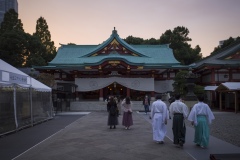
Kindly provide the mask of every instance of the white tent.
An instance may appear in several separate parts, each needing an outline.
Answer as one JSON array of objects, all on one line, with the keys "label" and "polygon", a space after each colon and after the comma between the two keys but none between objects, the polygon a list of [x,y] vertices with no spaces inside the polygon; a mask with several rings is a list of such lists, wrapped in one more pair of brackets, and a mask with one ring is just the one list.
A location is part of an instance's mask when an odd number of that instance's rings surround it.
[{"label": "white tent", "polygon": [[7,63],[1,59],[0,60],[0,85],[3,86],[15,84],[19,85],[19,86],[28,88],[30,87],[38,91],[42,91],[51,92],[52,90],[51,88],[38,81],[26,74],[14,67]]},{"label": "white tent", "polygon": [[[0,59],[0,87],[2,88],[9,87],[13,88],[12,94],[13,102],[13,112],[15,123],[16,130],[20,127],[25,127],[25,125],[32,125],[37,122],[41,120],[45,120],[51,118],[52,118],[51,92],[52,90],[51,88],[38,81],[26,74],[14,67]],[[12,111],[11,109],[3,110],[10,106],[11,102],[7,101],[9,94],[5,94],[8,92],[0,92],[1,97],[1,101],[5,102],[0,105],[0,109],[4,111],[3,113],[6,113],[5,117],[9,116],[8,111]],[[18,87],[24,88],[28,88],[30,90],[26,93],[21,92],[28,97],[29,94],[29,101],[23,96],[17,96],[17,93],[20,94],[17,90]],[[33,101],[33,90],[36,91],[39,97]],[[22,124],[23,119],[21,118],[24,116],[28,118]],[[31,122],[29,123],[29,115]],[[50,97],[45,99],[44,97]],[[34,104],[34,109],[32,108]],[[8,132],[8,130],[5,131]]]}]

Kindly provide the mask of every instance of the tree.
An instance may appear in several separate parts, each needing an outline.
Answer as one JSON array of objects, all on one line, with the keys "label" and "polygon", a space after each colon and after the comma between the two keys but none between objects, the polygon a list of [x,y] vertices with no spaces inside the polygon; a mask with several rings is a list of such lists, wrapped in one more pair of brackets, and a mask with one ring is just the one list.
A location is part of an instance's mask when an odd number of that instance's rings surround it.
[{"label": "tree", "polygon": [[235,39],[231,37],[228,38],[230,39],[225,40],[222,45],[220,45],[214,48],[214,51],[209,54],[212,55],[219,53],[217,52],[228,46],[237,42],[240,42],[240,37],[235,38]]},{"label": "tree", "polygon": [[158,40],[154,38],[149,38],[151,39],[144,40],[143,44],[152,45],[158,45],[159,44],[159,40]]},{"label": "tree", "polygon": [[26,45],[25,52],[25,56],[26,54],[25,60],[24,67],[32,67],[34,65],[38,66],[42,66],[47,65],[47,61],[43,58],[46,57],[46,49],[40,41],[38,37],[27,34],[26,37],[26,41],[28,41],[24,44]]},{"label": "tree", "polygon": [[0,58],[6,62],[16,67],[21,67],[25,60],[24,61],[25,54],[23,53],[24,47],[24,43],[25,39],[24,34],[26,33],[19,31],[5,31],[0,37]]},{"label": "tree", "polygon": [[13,9],[11,9],[5,13],[4,16],[3,22],[1,24],[0,31],[0,35],[8,31],[12,31],[12,30],[16,31],[20,31],[24,32],[23,25],[20,19],[18,19],[18,13]]},{"label": "tree", "polygon": [[16,67],[30,67],[33,65],[47,65],[46,61],[42,58],[46,52],[44,47],[39,40],[39,39],[27,33],[19,31],[6,31],[5,33],[0,36],[0,58],[10,64]]},{"label": "tree", "polygon": [[51,41],[51,35],[49,29],[48,31],[48,26],[46,20],[42,17],[40,17],[37,21],[36,27],[36,31],[33,35],[39,38],[41,42],[44,46],[46,50],[46,53],[43,58],[46,62],[50,62],[56,55],[56,46],[55,48],[54,43],[55,42]]},{"label": "tree", "polygon": [[184,65],[188,65],[202,58],[201,49],[198,45],[193,49],[190,44],[187,43],[192,39],[188,37],[189,31],[187,28],[178,26],[172,30],[174,31],[168,30],[163,34],[161,36],[159,42],[160,40],[160,44],[170,44],[170,47],[171,49],[172,47],[175,58]]},{"label": "tree", "polygon": [[54,75],[46,73],[41,73],[37,76],[37,80],[50,87],[51,88],[53,88],[55,84],[55,79]]},{"label": "tree", "polygon": [[123,40],[129,44],[134,45],[136,45],[143,44],[144,40],[143,38],[135,37],[134,38],[131,34],[131,36],[129,36],[125,39]]},{"label": "tree", "polygon": [[4,16],[3,22],[1,23],[0,32],[0,58],[10,64],[16,67],[17,67],[21,66],[24,61],[24,55],[22,52],[22,43],[24,40],[24,34],[23,25],[20,19],[18,19],[18,13],[16,13],[14,9],[11,9],[5,13]]},{"label": "tree", "polygon": [[[33,56],[37,53],[41,52],[42,55],[45,51],[43,51],[41,42],[29,34],[24,32],[23,27],[23,26],[20,19],[18,19],[18,15],[15,11],[14,9],[10,9],[9,11],[5,13],[4,19],[1,25],[0,33],[0,58],[2,59],[8,63],[16,67],[32,67],[30,66],[34,64],[37,65],[46,65],[46,63],[43,63],[43,60],[41,56],[35,57]],[[36,60],[33,62],[32,58]]]}]

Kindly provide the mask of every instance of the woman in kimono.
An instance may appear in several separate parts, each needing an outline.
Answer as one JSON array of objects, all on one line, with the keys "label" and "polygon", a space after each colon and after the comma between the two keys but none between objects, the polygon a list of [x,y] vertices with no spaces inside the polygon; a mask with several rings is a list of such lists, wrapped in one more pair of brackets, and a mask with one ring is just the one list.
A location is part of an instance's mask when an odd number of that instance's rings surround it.
[{"label": "woman in kimono", "polygon": [[208,146],[209,142],[209,126],[211,123],[214,118],[215,120],[215,118],[212,112],[207,104],[202,101],[204,101],[204,97],[203,95],[199,95],[198,98],[198,103],[194,105],[188,117],[188,120],[191,121],[191,124],[194,125],[195,129],[194,143],[196,143],[196,145],[202,147],[200,148],[205,148]]},{"label": "woman in kimono", "polygon": [[126,97],[122,102],[123,114],[122,125],[125,126],[125,129],[130,129],[130,125],[131,126],[133,125],[132,112],[132,108],[131,110],[132,104],[130,100],[130,97]]},{"label": "woman in kimono", "polygon": [[110,127],[110,129],[116,129],[116,125],[118,125],[118,110],[117,105],[113,97],[110,97],[109,102],[107,104],[107,110],[109,114],[108,115],[108,124]]}]

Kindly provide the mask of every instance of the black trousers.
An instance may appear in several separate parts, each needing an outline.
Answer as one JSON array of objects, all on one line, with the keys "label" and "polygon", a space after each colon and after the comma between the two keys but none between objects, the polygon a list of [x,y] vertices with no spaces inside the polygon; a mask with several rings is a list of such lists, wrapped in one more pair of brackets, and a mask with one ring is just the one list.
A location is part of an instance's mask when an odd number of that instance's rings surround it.
[{"label": "black trousers", "polygon": [[175,144],[179,144],[180,141],[182,141],[184,145],[185,142],[186,128],[184,121],[184,119],[183,114],[174,114],[173,121],[172,129],[174,138],[173,141],[174,139],[173,143]]}]

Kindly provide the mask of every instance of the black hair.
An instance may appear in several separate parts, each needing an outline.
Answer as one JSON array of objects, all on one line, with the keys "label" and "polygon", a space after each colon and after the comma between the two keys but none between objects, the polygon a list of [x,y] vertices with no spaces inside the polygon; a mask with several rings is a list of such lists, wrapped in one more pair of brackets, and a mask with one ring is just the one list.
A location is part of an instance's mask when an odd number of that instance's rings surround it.
[{"label": "black hair", "polygon": [[203,102],[204,100],[204,95],[200,94],[202,95],[198,95],[197,97],[199,102]]},{"label": "black hair", "polygon": [[175,99],[178,100],[179,100],[181,96],[179,96],[181,95],[177,93],[176,95],[175,93]]},{"label": "black hair", "polygon": [[162,99],[162,95],[158,94],[157,96],[156,94],[156,99],[159,100],[157,99]]}]

